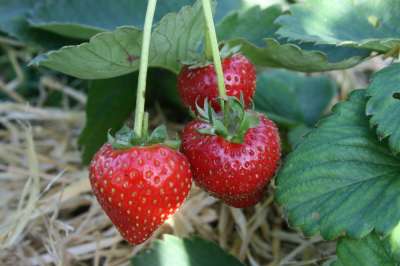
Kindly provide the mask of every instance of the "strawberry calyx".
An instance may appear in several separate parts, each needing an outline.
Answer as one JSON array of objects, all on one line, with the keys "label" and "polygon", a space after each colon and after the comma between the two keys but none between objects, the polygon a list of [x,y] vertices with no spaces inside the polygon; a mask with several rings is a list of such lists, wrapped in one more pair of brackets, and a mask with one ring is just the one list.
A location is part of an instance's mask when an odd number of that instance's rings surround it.
[{"label": "strawberry calyx", "polygon": [[145,120],[142,131],[142,135],[140,137],[136,135],[133,129],[126,125],[123,126],[120,130],[116,132],[115,136],[111,135],[110,130],[108,133],[108,141],[114,149],[128,149],[135,146],[148,146],[156,144],[163,144],[171,148],[178,150],[180,146],[180,141],[178,138],[174,139],[169,138],[166,126],[163,124],[157,127],[149,134],[148,129],[148,116],[145,112]]},{"label": "strawberry calyx", "polygon": [[228,96],[224,99],[222,99],[225,107],[223,112],[216,113],[215,111],[206,99],[204,103],[204,108],[201,108],[196,102],[196,108],[198,117],[201,121],[206,122],[209,126],[198,130],[200,134],[216,135],[220,136],[232,143],[243,143],[245,135],[249,129],[257,127],[259,123],[259,114],[252,109],[246,110],[242,94],[240,100],[232,96]]},{"label": "strawberry calyx", "polygon": [[[181,64],[186,65],[190,68],[188,69],[194,69],[204,67],[213,64],[213,60],[206,55],[206,53],[201,54],[203,55],[192,55],[191,58],[181,61]],[[239,45],[232,47],[231,48],[228,44],[224,44],[220,49],[220,55],[221,59],[223,59],[231,57],[239,53],[241,48],[241,46]]]}]

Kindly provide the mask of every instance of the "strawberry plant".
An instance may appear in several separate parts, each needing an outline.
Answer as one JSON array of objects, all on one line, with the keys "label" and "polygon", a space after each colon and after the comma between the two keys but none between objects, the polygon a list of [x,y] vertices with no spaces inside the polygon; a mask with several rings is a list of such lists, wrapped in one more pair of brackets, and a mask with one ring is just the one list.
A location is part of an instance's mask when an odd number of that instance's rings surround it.
[{"label": "strawberry plant", "polygon": [[[65,75],[74,80],[86,80],[82,87],[87,86],[86,123],[79,139],[83,164],[88,165],[91,188],[100,205],[126,241],[134,246],[133,265],[264,265],[291,265],[400,265],[400,156],[400,65],[398,61],[400,54],[400,2],[396,0],[324,0],[282,1],[275,5],[252,5],[247,1],[220,0],[148,1],[125,0],[116,2],[102,0],[14,1],[0,0],[0,42],[6,37],[10,45],[27,46],[35,56],[29,63],[31,71],[47,71],[53,75]],[[193,186],[210,194],[210,200],[221,202],[221,212],[228,210],[241,221],[237,208],[244,208],[243,213],[273,212],[284,219],[271,221],[257,215],[249,224],[235,224],[242,244],[232,241],[230,250],[225,240],[217,244],[194,236],[180,238],[166,234],[162,239],[154,239],[155,232],[163,232],[162,225],[175,214],[189,197]],[[300,239],[298,248],[291,246],[290,254],[285,258],[271,256],[259,240],[274,235],[270,228],[280,227]],[[336,254],[309,255],[305,239],[317,239],[335,245]],[[379,67],[373,67],[361,74],[367,78],[360,86],[346,80],[349,75],[364,65],[372,65],[379,59]],[[256,240],[246,253],[242,248],[251,241],[243,231],[247,226]],[[209,231],[222,230],[223,220],[218,225],[210,224]],[[250,226],[253,221],[264,225],[258,231]],[[168,131],[178,133],[175,139],[168,138]],[[227,253],[239,254],[238,259]]]}]

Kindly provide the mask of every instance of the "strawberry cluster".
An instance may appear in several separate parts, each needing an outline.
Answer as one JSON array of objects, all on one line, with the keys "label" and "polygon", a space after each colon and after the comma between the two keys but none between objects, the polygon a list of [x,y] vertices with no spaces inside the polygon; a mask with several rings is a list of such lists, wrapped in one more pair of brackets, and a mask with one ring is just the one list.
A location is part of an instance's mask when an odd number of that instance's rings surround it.
[{"label": "strawberry cluster", "polygon": [[[109,140],[95,155],[90,166],[90,179],[93,191],[100,204],[125,239],[133,244],[142,243],[181,206],[189,193],[192,183],[192,176],[197,185],[232,207],[242,208],[254,205],[262,199],[265,188],[277,169],[280,158],[280,143],[278,131],[274,123],[264,115],[247,108],[251,105],[255,89],[256,76],[254,66],[243,55],[237,54],[223,60],[223,66],[227,95],[226,99],[218,99],[216,75],[212,64],[198,67],[184,66],[179,76],[178,88],[183,101],[197,116],[193,121],[186,125],[182,133],[182,153],[176,149],[177,143],[169,140],[164,126],[157,127],[149,136],[145,127],[140,137],[127,127],[122,128],[115,137],[109,136]],[[223,111],[220,104],[224,105]]]},{"label": "strawberry cluster", "polygon": [[[149,0],[145,19],[139,75],[134,125],[133,129],[125,126],[113,136],[109,135],[109,140],[96,154],[91,162],[89,179],[94,193],[101,206],[125,239],[132,244],[138,244],[147,240],[156,229],[175,213],[185,200],[191,188],[193,178],[197,185],[229,205],[239,208],[247,207],[255,204],[261,200],[266,186],[276,171],[280,158],[280,142],[277,128],[266,116],[250,109],[256,86],[256,72],[254,67],[246,57],[237,53],[238,47],[230,49],[225,47],[219,52],[215,31],[213,27],[211,5],[208,0],[202,1],[208,36],[206,43],[210,45],[214,64],[208,63],[208,57],[205,62],[183,66],[178,78],[178,89],[183,102],[196,116],[195,120],[186,125],[182,133],[182,154],[179,150],[179,141],[169,140],[166,127],[162,125],[149,134],[148,129],[148,115],[144,110],[146,79],[152,22],[155,12],[156,0]],[[221,64],[220,57],[224,58]]]},{"label": "strawberry cluster", "polygon": [[[255,68],[247,58],[240,54],[235,54],[226,58],[222,62],[227,98],[219,100],[226,106],[222,112],[218,99],[216,75],[212,64],[199,67],[184,66],[178,77],[178,87],[182,100],[189,108],[197,113],[197,118],[185,127],[182,134],[182,150],[191,164],[194,179],[196,184],[214,196],[223,200],[226,204],[239,208],[247,207],[255,204],[261,200],[266,186],[273,176],[278,166],[280,158],[280,141],[277,126],[264,115],[247,108],[251,104],[256,85],[256,75]],[[197,103],[204,103],[201,107]]]}]

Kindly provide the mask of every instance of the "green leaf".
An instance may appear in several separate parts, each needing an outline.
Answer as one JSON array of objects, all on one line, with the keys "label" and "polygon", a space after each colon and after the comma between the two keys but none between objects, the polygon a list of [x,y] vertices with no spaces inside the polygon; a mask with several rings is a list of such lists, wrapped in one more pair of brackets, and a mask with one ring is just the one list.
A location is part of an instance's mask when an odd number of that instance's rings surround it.
[{"label": "green leaf", "polygon": [[[98,33],[105,31],[111,31],[120,26],[128,25],[133,26],[139,29],[143,28],[145,13],[146,13],[147,1],[139,0],[120,0],[117,2],[106,0],[54,0],[50,1],[45,1],[41,4],[37,6],[33,13],[32,17],[29,21],[34,27],[46,30],[69,37],[87,39]],[[155,14],[154,23],[157,23],[166,13],[178,11],[182,6],[192,4],[194,0],[170,0],[166,1],[159,1]],[[90,14],[87,13],[90,9]]]},{"label": "green leaf", "polygon": [[313,76],[309,77],[303,74],[284,70],[268,70],[257,74],[257,87],[254,99],[254,102],[257,110],[266,113],[272,119],[279,123],[290,127],[301,124],[305,124],[312,127],[315,124],[331,102],[337,91],[337,86],[326,76]]},{"label": "green leaf", "polygon": [[27,12],[34,7],[35,0],[15,0],[11,1],[7,0],[0,0],[0,30],[11,35],[12,36],[16,36],[17,31],[22,19],[29,13]]},{"label": "green leaf", "polygon": [[243,39],[237,39],[229,40],[228,44],[232,46],[241,45],[241,52],[255,64],[259,66],[282,68],[304,72],[317,72],[340,69],[344,69],[352,67],[361,62],[369,53],[365,54],[362,56],[357,55],[351,56],[341,61],[330,61],[328,55],[318,49],[304,50],[296,44],[290,43],[281,43],[275,39],[269,38],[264,39],[265,46],[259,47]]},{"label": "green leaf", "polygon": [[357,238],[365,236],[374,229],[379,233],[388,234],[396,226],[400,219],[400,158],[393,155],[386,145],[378,141],[374,132],[370,130],[368,118],[364,115],[366,102],[365,90],[359,90],[352,93],[349,100],[336,106],[333,110],[333,114],[321,121],[316,129],[307,135],[305,139],[289,156],[277,176],[277,200],[283,207],[288,216],[289,223],[293,226],[299,228],[307,235],[312,235],[320,232],[325,239],[334,239],[343,234]]},{"label": "green leaf", "polygon": [[[49,31],[65,36],[74,38],[87,39],[98,33],[106,31],[111,31],[120,26],[129,25],[142,30],[147,6],[146,1],[140,0],[119,0],[117,4],[115,2],[107,0],[52,0],[50,1],[45,1],[35,7],[29,22],[33,27]],[[158,23],[162,17],[171,12],[177,12],[182,6],[194,4],[195,0],[169,0],[167,1],[159,1],[155,12],[154,23]],[[217,20],[223,17],[227,12],[241,7],[243,1],[237,0],[223,0],[218,2],[216,18]],[[90,10],[90,16],[86,13]]]},{"label": "green leaf", "polygon": [[346,237],[339,240],[337,244],[337,261],[333,263],[333,266],[393,266],[400,265],[393,257],[390,251],[389,246],[387,239],[382,239],[375,233],[371,233],[371,234],[362,239],[357,240]]},{"label": "green leaf", "polygon": [[400,64],[394,64],[380,71],[375,74],[372,81],[367,90],[367,95],[371,97],[367,102],[366,113],[371,116],[370,122],[372,126],[376,126],[376,130],[379,137],[381,139],[388,137],[390,148],[396,153],[400,152]]},{"label": "green leaf", "polygon": [[243,8],[246,3],[247,3],[246,0],[216,0],[216,10],[214,18],[215,23],[216,22],[218,22],[223,19],[226,15],[227,14],[235,10],[239,10]]},{"label": "green leaf", "polygon": [[85,164],[89,163],[94,154],[107,139],[107,132],[111,129],[113,133],[120,129],[124,122],[129,116],[130,112],[134,110],[137,79],[137,74],[131,74],[112,79],[102,80],[97,80],[92,82],[89,88],[88,95],[88,101],[86,107],[86,111],[87,121],[85,127],[80,136],[79,143],[83,150],[82,159]]},{"label": "green leaf", "polygon": [[281,67],[306,72],[320,71],[345,68],[350,67],[360,62],[369,55],[370,51],[351,48],[322,45],[305,44],[301,44],[297,42],[289,42],[285,39],[280,38],[276,33],[279,27],[274,21],[278,17],[283,13],[279,6],[272,6],[265,9],[256,6],[244,12],[236,12],[226,17],[217,27],[219,40],[225,40],[231,47],[241,45],[241,52],[245,54],[255,65],[274,67]]},{"label": "green leaf", "polygon": [[188,239],[183,239],[170,235],[164,235],[164,239],[154,241],[152,248],[143,251],[134,257],[132,259],[132,266],[188,266],[244,266],[236,258],[227,253],[214,243],[196,237]]},{"label": "green leaf", "polygon": [[301,41],[353,47],[365,48],[381,52],[387,52],[393,48],[400,45],[400,29],[396,26],[400,18],[400,2],[396,0],[340,0],[332,1],[310,0],[301,4],[293,5],[290,9],[290,15],[282,16],[275,22],[283,26],[277,31],[281,36]]},{"label": "green leaf", "polygon": [[288,133],[288,141],[292,148],[292,149],[296,147],[303,141],[305,137],[305,136],[313,129],[303,124],[301,124],[291,129],[290,129]]},{"label": "green leaf", "polygon": [[63,45],[76,43],[75,41],[68,39],[43,31],[31,28],[26,18],[29,16],[30,12],[39,1],[29,0],[0,0],[0,31],[4,32],[13,37],[25,43],[28,43],[36,48],[41,47],[52,49],[58,48]]},{"label": "green leaf", "polygon": [[[56,51],[52,51],[33,60],[30,64],[41,66],[45,66],[72,76],[84,79],[98,79],[115,77],[136,71],[139,66],[139,61],[141,46],[142,32],[135,28],[126,26],[118,28],[112,32],[101,33],[92,37],[89,43],[85,43],[77,46],[68,46]],[[201,5],[197,2],[193,7],[187,6],[182,8],[178,14],[171,13],[163,17],[159,23],[154,29],[152,35],[149,59],[149,66],[164,68],[178,73],[180,66],[179,62],[191,57],[199,45],[203,34],[203,19],[201,9]]]},{"label": "green leaf", "polygon": [[392,254],[393,257],[398,261],[400,261],[400,222],[394,229],[391,233],[388,241],[390,242],[390,250]]}]

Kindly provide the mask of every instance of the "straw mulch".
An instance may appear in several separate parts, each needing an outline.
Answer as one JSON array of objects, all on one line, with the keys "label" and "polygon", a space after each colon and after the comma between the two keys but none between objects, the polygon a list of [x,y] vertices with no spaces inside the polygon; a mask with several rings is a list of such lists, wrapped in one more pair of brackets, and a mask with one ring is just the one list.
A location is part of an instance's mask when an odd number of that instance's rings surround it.
[{"label": "straw mulch", "polygon": [[[273,202],[273,189],[270,188],[263,202],[252,208],[242,209],[230,208],[195,187],[183,207],[144,244],[137,246],[131,246],[124,242],[96,201],[90,189],[87,168],[80,163],[80,152],[77,146],[77,139],[85,121],[84,107],[86,96],[53,76],[42,76],[38,88],[41,99],[31,104],[14,90],[25,80],[20,68],[30,58],[8,49],[0,58],[3,63],[0,67],[0,91],[7,94],[12,101],[0,103],[0,265],[129,265],[129,259],[146,247],[155,239],[167,233],[183,237],[193,235],[214,241],[248,265],[320,265],[328,259],[333,258],[335,251],[335,243],[322,241],[321,237],[305,238],[299,233],[288,228],[280,210]],[[334,78],[341,83],[342,93],[341,97],[348,92],[350,88],[364,86],[366,82],[365,72],[381,67],[381,62],[377,60],[358,67],[354,70],[331,73]],[[51,90],[63,91],[63,105],[59,108],[44,107],[42,104]],[[15,79],[5,81],[1,74],[1,67],[14,68]],[[71,99],[79,103],[71,107]]]}]

